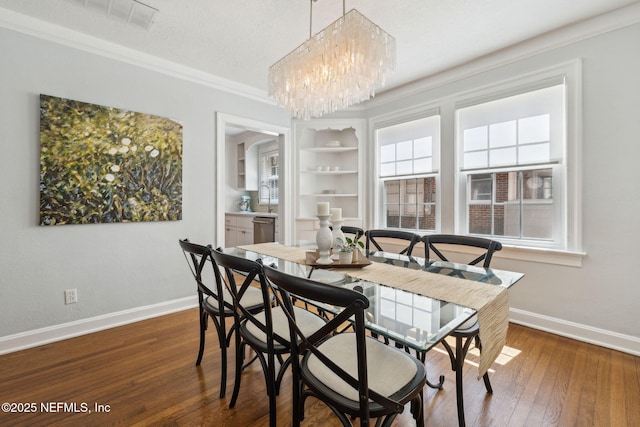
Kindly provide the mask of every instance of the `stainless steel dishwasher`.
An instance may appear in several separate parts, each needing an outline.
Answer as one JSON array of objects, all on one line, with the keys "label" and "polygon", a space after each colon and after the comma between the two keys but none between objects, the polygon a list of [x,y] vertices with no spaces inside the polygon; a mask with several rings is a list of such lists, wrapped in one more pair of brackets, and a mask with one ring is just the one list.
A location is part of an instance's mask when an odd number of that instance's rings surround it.
[{"label": "stainless steel dishwasher", "polygon": [[257,216],[253,218],[254,238],[254,243],[275,242],[275,224],[276,218],[272,217],[263,217]]}]

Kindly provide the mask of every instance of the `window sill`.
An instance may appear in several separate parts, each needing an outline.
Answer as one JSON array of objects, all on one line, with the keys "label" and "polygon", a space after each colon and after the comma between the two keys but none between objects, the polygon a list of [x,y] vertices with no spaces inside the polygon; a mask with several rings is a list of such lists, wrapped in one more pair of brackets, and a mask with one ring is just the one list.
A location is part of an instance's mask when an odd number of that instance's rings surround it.
[{"label": "window sill", "polygon": [[575,267],[582,267],[583,258],[588,254],[584,252],[569,251],[541,248],[503,245],[502,251],[494,253],[494,257],[533,262],[559,265]]},{"label": "window sill", "polygon": [[[584,252],[580,252],[552,249],[509,245],[503,243],[502,250],[494,253],[493,258],[498,258],[522,261],[530,262],[551,264],[574,267],[582,267],[582,260],[587,254]],[[442,249],[447,252],[455,252],[467,254],[480,254],[481,250],[474,248],[468,248],[452,245],[442,245]],[[414,249],[414,254],[420,253],[421,249]]]}]

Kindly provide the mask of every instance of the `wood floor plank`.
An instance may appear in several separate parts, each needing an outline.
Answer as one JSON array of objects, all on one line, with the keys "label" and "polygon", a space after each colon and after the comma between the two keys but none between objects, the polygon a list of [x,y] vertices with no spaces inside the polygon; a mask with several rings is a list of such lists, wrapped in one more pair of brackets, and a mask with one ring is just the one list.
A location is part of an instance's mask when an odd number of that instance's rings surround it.
[{"label": "wood floor plank", "polygon": [[[0,413],[0,426],[40,426],[133,425],[194,426],[207,425],[241,427],[268,425],[268,401],[261,367],[256,363],[243,372],[240,394],[235,409],[228,408],[234,381],[234,351],[229,351],[229,374],[225,399],[218,399],[220,380],[220,352],[213,329],[208,331],[205,355],[201,366],[195,367],[199,338],[197,310],[188,310],[10,354],[0,356],[0,398],[1,402],[37,403],[37,411],[30,413]],[[494,390],[493,396],[486,393],[483,382],[475,380],[477,355],[471,354],[465,368],[465,412],[468,427],[509,426],[623,426],[640,425],[640,358],[516,325],[510,325],[503,363],[495,363],[490,374]],[[425,388],[424,398],[426,426],[456,426],[456,404],[454,376],[446,353],[440,346],[427,354],[427,373],[433,382],[441,374],[447,376],[443,391]],[[311,398],[306,402],[304,427],[341,425],[322,401]],[[288,373],[284,379],[277,407],[278,425],[290,426],[291,406],[291,379]],[[414,426],[413,420],[407,410],[394,421],[394,427]],[[102,405],[103,412],[96,412],[96,404]],[[82,412],[85,403],[90,413]],[[48,404],[51,412],[43,410]]]}]

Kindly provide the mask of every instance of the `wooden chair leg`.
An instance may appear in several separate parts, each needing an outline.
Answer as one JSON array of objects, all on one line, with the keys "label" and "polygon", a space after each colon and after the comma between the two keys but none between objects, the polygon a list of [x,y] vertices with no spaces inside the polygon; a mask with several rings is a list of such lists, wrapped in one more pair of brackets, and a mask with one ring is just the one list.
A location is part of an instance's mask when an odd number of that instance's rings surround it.
[{"label": "wooden chair leg", "polygon": [[219,397],[221,398],[225,397],[226,391],[227,365],[227,347],[224,341],[224,337],[221,337],[221,380]]},{"label": "wooden chair leg", "polygon": [[241,375],[243,367],[244,357],[244,347],[241,343],[241,339],[240,334],[236,330],[236,346],[235,344],[236,356],[235,379],[234,388],[231,400],[229,405],[230,409],[234,407],[238,397],[241,379]]},{"label": "wooden chair leg", "polygon": [[205,334],[207,327],[207,318],[208,314],[201,310],[200,317],[200,340],[199,351],[196,363],[196,367],[200,365],[202,360],[204,351],[206,334]]},{"label": "wooden chair leg", "polygon": [[456,390],[458,421],[459,427],[464,427],[465,425],[464,407],[463,388],[463,379],[464,355],[462,337],[456,337],[455,364]]},{"label": "wooden chair leg", "polygon": [[276,381],[275,368],[275,359],[273,354],[269,354],[267,359],[268,361],[268,365],[265,374],[266,385],[269,402],[269,413],[270,427],[276,427],[276,397],[278,393]]}]

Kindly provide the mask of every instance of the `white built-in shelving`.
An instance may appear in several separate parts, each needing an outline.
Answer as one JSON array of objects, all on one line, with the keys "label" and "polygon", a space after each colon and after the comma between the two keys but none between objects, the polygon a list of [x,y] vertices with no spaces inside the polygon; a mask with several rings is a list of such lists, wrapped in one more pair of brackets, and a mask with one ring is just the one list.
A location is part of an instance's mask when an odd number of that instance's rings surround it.
[{"label": "white built-in shelving", "polygon": [[331,120],[320,119],[308,121],[294,121],[294,141],[298,155],[296,161],[296,174],[298,178],[296,191],[296,237],[303,240],[314,238],[317,227],[316,206],[319,201],[329,202],[332,207],[341,207],[345,224],[352,225],[362,225],[362,148],[365,136],[364,120]]}]

